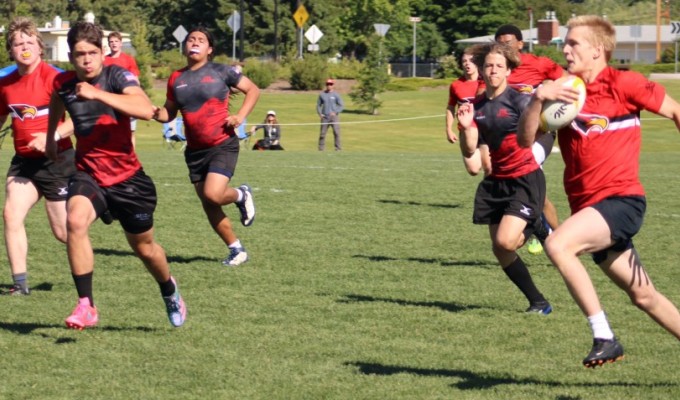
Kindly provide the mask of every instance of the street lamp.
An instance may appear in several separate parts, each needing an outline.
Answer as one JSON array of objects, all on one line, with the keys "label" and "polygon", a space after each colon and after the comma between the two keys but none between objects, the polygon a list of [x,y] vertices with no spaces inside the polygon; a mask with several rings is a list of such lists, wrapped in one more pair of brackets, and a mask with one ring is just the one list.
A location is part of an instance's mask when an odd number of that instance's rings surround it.
[{"label": "street lamp", "polygon": [[421,21],[421,17],[409,17],[409,21],[413,23],[413,45],[412,66],[413,66],[412,77],[416,78],[416,24]]}]

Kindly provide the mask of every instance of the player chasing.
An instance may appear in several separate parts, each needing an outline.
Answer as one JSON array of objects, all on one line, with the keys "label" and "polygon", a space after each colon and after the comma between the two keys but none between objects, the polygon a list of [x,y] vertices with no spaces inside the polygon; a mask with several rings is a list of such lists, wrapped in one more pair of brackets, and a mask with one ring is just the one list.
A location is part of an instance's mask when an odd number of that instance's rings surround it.
[{"label": "player chasing", "polygon": [[58,128],[63,137],[57,145],[60,156],[58,161],[49,160],[44,154],[48,119],[48,107],[53,88],[53,79],[60,71],[41,60],[44,44],[36,24],[28,18],[18,17],[11,22],[6,33],[6,48],[18,67],[14,72],[0,80],[0,127],[10,116],[15,154],[11,161],[6,180],[6,194],[3,217],[5,241],[13,282],[9,295],[30,295],[27,264],[28,240],[25,225],[25,220],[29,212],[41,197],[45,197],[45,207],[52,232],[57,240],[66,244],[66,202],[68,179],[76,171],[73,164],[74,152],[69,136],[73,130],[70,120]]},{"label": "player chasing", "polygon": [[[222,209],[226,205],[234,203],[240,211],[242,225],[248,227],[254,222],[255,208],[251,189],[247,184],[232,189],[229,184],[235,172],[240,146],[238,137],[235,131],[252,111],[259,97],[259,88],[249,79],[241,74],[240,68],[211,62],[214,36],[202,26],[190,30],[185,43],[187,66],[172,73],[167,84],[167,96],[164,106],[155,108],[154,119],[160,122],[167,122],[174,119],[180,110],[183,118],[187,143],[185,158],[189,171],[189,176],[212,228],[227,246],[229,253],[222,263],[227,266],[238,266],[248,261],[248,254],[234,232],[231,222]],[[229,94],[235,90],[245,93],[245,97],[238,113],[229,113]]]},{"label": "player chasing", "polygon": [[[616,46],[614,27],[606,20],[597,16],[580,16],[569,19],[563,52],[568,72],[582,78],[586,85],[587,96],[583,109],[572,123],[558,132],[558,139],[565,164],[564,185],[572,214],[547,238],[545,245],[546,253],[561,274],[571,295],[588,320],[594,337],[592,349],[582,362],[587,368],[622,359],[625,351],[613,333],[589,275],[579,258],[581,254],[590,253],[593,260],[612,281],[627,293],[633,303],[674,336],[680,340],[680,314],[676,306],[656,290],[633,244],[632,238],[640,230],[646,207],[645,193],[639,178],[639,159],[641,140],[640,111],[646,110],[673,120],[680,131],[680,105],[668,95],[663,87],[632,71],[619,71],[607,65]],[[533,145],[543,103],[549,100],[573,102],[578,98],[578,90],[556,83],[546,83],[537,90],[521,119],[518,139],[521,146]]]},{"label": "player chasing", "polygon": [[153,216],[157,200],[154,183],[145,173],[133,149],[129,117],[151,120],[154,109],[134,74],[116,65],[103,66],[102,30],[92,23],[78,22],[67,33],[67,42],[70,50],[69,57],[75,71],[62,72],[55,78],[53,95],[50,102],[46,154],[52,160],[58,159],[56,142],[59,138],[57,124],[67,110],[73,121],[77,139],[75,160],[77,171],[70,181],[67,203],[67,249],[69,262],[79,299],[76,308],[66,320],[67,327],[77,329],[95,326],[98,322],[98,312],[93,299],[93,283],[94,255],[89,235],[90,225],[108,210],[119,220],[129,245],[158,283],[170,323],[176,327],[182,326],[186,316],[186,308],[175,280],[170,273],[165,251],[154,239]]},{"label": "player chasing", "polygon": [[535,285],[529,271],[517,251],[531,234],[545,235],[534,230],[543,227],[540,217],[545,195],[545,178],[530,149],[518,146],[516,138],[517,126],[521,114],[530,100],[528,96],[510,88],[507,79],[511,72],[521,62],[516,50],[504,44],[492,43],[472,47],[473,60],[480,70],[486,85],[485,93],[475,98],[472,102],[461,104],[456,114],[461,128],[460,137],[464,157],[480,156],[477,146],[480,137],[489,148],[492,172],[479,183],[475,197],[473,217],[473,224],[488,225],[494,254],[507,277],[519,288],[530,303],[525,312],[545,315],[551,313],[552,307]]}]

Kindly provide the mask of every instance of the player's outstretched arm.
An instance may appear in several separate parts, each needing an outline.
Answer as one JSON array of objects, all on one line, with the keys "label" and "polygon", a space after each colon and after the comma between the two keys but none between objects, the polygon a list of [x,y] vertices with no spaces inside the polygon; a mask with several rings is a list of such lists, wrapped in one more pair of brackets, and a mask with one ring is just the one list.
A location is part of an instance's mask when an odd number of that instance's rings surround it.
[{"label": "player's outstretched arm", "polygon": [[138,86],[130,86],[123,89],[121,94],[113,93],[99,89],[86,82],[80,82],[76,84],[75,92],[78,98],[98,101],[105,104],[119,112],[138,119],[147,120],[153,119],[154,111],[154,107],[145,92]]},{"label": "player's outstretched arm", "polygon": [[161,123],[165,123],[171,121],[175,119],[178,112],[178,109],[176,105],[173,101],[166,99],[165,105],[161,107],[153,106],[154,112],[153,119]]},{"label": "player's outstretched arm", "polygon": [[666,95],[659,110],[658,115],[668,118],[673,120],[677,128],[680,132],[680,104],[671,97]]}]

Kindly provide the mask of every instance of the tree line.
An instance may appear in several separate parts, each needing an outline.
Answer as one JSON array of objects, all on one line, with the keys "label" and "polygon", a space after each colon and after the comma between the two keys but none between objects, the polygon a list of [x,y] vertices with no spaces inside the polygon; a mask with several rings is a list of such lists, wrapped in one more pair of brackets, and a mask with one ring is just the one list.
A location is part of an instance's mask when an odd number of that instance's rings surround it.
[{"label": "tree line", "polygon": [[[97,22],[106,29],[127,32],[140,37],[154,53],[175,48],[179,45],[171,33],[180,25],[188,28],[201,24],[211,30],[216,38],[216,53],[230,55],[234,52],[245,57],[294,57],[298,52],[300,32],[292,16],[303,4],[309,16],[303,28],[305,32],[313,23],[325,34],[319,42],[319,53],[328,56],[340,55],[362,59],[368,54],[375,33],[374,23],[391,25],[383,41],[383,50],[391,59],[407,58],[413,55],[413,28],[416,24],[416,54],[420,59],[433,60],[456,50],[455,40],[464,38],[492,34],[499,25],[513,23],[524,29],[529,27],[531,14],[535,23],[545,16],[546,11],[554,11],[562,24],[573,14],[596,14],[605,15],[616,24],[655,23],[655,0],[304,0],[135,0],[121,1],[67,0],[35,1],[5,0],[0,5],[0,25],[6,26],[13,17],[19,15],[32,16],[41,27],[59,15],[65,21],[78,21],[88,12],[93,12]],[[233,48],[233,33],[227,22],[234,11],[240,12],[243,23],[243,47],[240,40],[235,41],[237,48]],[[675,9],[680,6],[664,0],[669,17],[676,15]],[[408,17],[419,17],[421,22],[411,22]],[[306,52],[307,40],[303,39],[303,46]]]}]

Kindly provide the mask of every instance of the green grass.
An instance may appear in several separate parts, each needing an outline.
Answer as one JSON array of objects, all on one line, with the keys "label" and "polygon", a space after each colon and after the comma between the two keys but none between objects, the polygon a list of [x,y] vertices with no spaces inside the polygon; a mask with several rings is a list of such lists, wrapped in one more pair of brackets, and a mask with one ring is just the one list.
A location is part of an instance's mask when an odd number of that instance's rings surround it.
[{"label": "green grass", "polygon": [[[615,331],[626,348],[626,360],[592,371],[579,364],[591,346],[590,330],[557,273],[544,256],[532,256],[521,250],[537,283],[556,308],[547,318],[522,313],[527,303],[496,265],[485,228],[471,224],[472,200],[478,179],[465,175],[458,149],[444,140],[443,117],[387,122],[374,121],[444,114],[446,89],[432,89],[420,92],[385,93],[385,107],[379,117],[346,112],[342,122],[365,122],[344,127],[345,152],[316,152],[317,125],[294,125],[284,129],[284,152],[241,152],[235,180],[252,185],[259,213],[253,227],[236,229],[252,260],[239,268],[223,268],[219,262],[227,253],[205,219],[188,180],[181,152],[162,148],[159,124],[140,121],[138,135],[139,156],[158,189],[159,205],[155,216],[157,239],[164,246],[189,308],[188,321],[181,329],[170,328],[156,285],[126,245],[120,226],[95,223],[91,231],[95,250],[95,299],[100,311],[100,327],[81,332],[64,329],[63,320],[75,305],[76,297],[64,249],[50,235],[42,204],[37,205],[28,219],[30,282],[34,289],[30,298],[0,297],[1,398],[21,399],[677,399],[680,395],[677,366],[680,361],[677,341],[646,317],[585,258]],[[680,191],[675,184],[680,141],[672,123],[646,119],[641,175],[648,192],[649,204],[645,224],[635,243],[658,289],[680,304],[680,272],[677,267],[677,226]],[[283,123],[315,123],[315,94],[264,94],[254,115],[276,108]],[[554,155],[545,165],[550,195],[563,217],[568,211],[560,180],[562,160]],[[4,169],[12,153],[8,140],[0,152]],[[232,218],[238,217],[234,206],[225,208]],[[11,281],[7,270],[1,281],[6,285]]]}]

